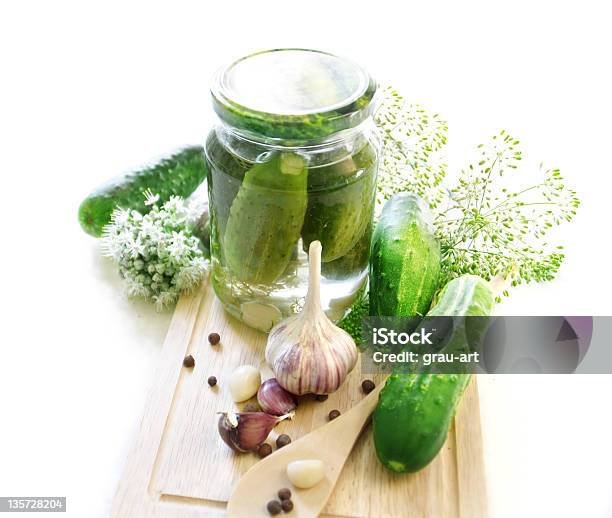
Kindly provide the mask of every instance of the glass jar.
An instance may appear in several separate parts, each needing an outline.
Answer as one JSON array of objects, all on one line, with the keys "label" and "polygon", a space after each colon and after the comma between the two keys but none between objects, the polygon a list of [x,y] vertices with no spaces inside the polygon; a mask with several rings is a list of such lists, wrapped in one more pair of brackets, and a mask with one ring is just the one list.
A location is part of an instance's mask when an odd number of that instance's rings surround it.
[{"label": "glass jar", "polygon": [[366,282],[380,145],[372,119],[375,104],[376,84],[365,71],[354,63],[326,53],[297,49],[282,49],[253,54],[235,62],[218,73],[212,88],[213,105],[219,120],[206,141],[206,157],[209,167],[208,183],[211,223],[212,282],[217,295],[229,312],[251,326],[266,331],[282,318],[300,310],[307,290],[308,268],[307,246],[316,239],[322,243],[322,275],[321,294],[323,307],[332,320],[340,319]]}]

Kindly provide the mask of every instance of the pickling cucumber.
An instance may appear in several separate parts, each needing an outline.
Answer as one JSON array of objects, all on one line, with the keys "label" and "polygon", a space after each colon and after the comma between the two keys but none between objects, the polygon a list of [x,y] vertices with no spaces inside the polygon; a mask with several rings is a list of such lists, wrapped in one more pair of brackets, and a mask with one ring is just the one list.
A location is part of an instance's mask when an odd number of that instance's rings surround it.
[{"label": "pickling cucumber", "polygon": [[311,167],[309,171],[308,184],[309,199],[307,212],[302,233],[304,251],[307,251],[311,241],[319,240],[322,245],[322,263],[336,260],[349,252],[363,236],[372,219],[374,202],[376,175],[376,152],[369,143],[365,143],[359,151],[338,161],[322,167]]},{"label": "pickling cucumber", "polygon": [[208,212],[206,211],[199,216],[194,225],[192,231],[194,235],[199,239],[200,243],[200,248],[203,253],[205,258],[210,259],[211,255],[210,245],[211,231],[210,220]]},{"label": "pickling cucumber", "polygon": [[[373,416],[373,432],[376,451],[379,460],[390,470],[400,473],[418,471],[427,465],[437,454],[445,442],[450,424],[463,393],[470,380],[470,374],[394,374],[389,377],[379,397],[379,401]],[[493,311],[494,297],[488,282],[478,276],[464,275],[449,282],[440,293],[437,304],[426,316],[488,315]],[[457,319],[457,326],[453,331],[454,336],[465,337],[465,319]]]},{"label": "pickling cucumber", "polygon": [[239,280],[251,284],[272,284],[285,271],[291,259],[293,250],[297,243],[304,220],[307,203],[307,169],[305,160],[300,155],[289,153],[274,153],[267,161],[255,164],[246,173],[239,190],[231,206],[223,240],[223,254],[230,269]]},{"label": "pickling cucumber", "polygon": [[209,171],[208,176],[208,189],[212,223],[221,238],[224,236],[230,209],[246,173],[254,164],[234,154],[230,148],[220,141],[217,132],[214,130],[209,133],[206,144],[205,153]]},{"label": "pickling cucumber", "polygon": [[369,224],[361,237],[352,249],[342,256],[332,261],[326,262],[321,264],[321,272],[323,276],[328,279],[339,280],[354,277],[367,269],[373,225]]},{"label": "pickling cucumber", "polygon": [[370,315],[375,316],[423,316],[429,308],[437,286],[440,269],[440,246],[433,234],[430,211],[425,202],[413,193],[398,193],[385,204],[379,221],[373,233],[370,263]]},{"label": "pickling cucumber", "polygon": [[78,218],[82,228],[88,233],[97,237],[102,235],[104,226],[109,223],[113,212],[117,207],[134,209],[143,214],[148,213],[151,207],[145,204],[144,191],[150,190],[154,194],[159,195],[159,203],[165,203],[172,195],[187,197],[193,193],[206,177],[207,171],[203,147],[193,146],[184,148],[163,158],[155,163],[127,173],[111,180],[100,186],[89,195],[81,204],[78,211]]}]

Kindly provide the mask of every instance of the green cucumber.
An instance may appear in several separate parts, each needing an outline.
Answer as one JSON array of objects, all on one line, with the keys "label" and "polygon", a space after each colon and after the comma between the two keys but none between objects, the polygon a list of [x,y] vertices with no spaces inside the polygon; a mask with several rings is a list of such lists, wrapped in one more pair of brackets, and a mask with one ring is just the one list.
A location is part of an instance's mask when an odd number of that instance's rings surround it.
[{"label": "green cucumber", "polygon": [[342,256],[332,261],[321,264],[321,272],[324,278],[334,280],[341,280],[358,275],[368,268],[368,262],[372,232],[372,225],[368,224],[362,236],[352,249]]},{"label": "green cucumber", "polygon": [[411,193],[398,193],[386,203],[373,235],[370,264],[370,315],[375,316],[411,316],[424,315],[428,310],[437,287],[440,265],[440,246],[433,234],[429,209],[422,199]]},{"label": "green cucumber", "polygon": [[251,284],[270,284],[276,281],[287,267],[292,257],[292,252],[299,239],[307,204],[307,171],[305,159],[297,154],[283,153],[275,153],[265,162],[257,163],[249,169],[231,206],[223,240],[223,253],[229,268],[239,280]]},{"label": "green cucumber", "polygon": [[349,252],[363,236],[372,221],[374,202],[376,175],[376,153],[371,144],[366,142],[358,152],[325,166],[313,167],[309,170],[308,185],[309,198],[307,212],[302,233],[304,251],[308,251],[311,242],[318,239],[322,245],[322,263],[336,260]]},{"label": "green cucumber", "polygon": [[[427,465],[437,454],[445,442],[450,424],[463,393],[470,380],[470,374],[394,374],[389,377],[380,395],[378,405],[373,415],[373,432],[376,451],[379,460],[390,470],[400,473],[418,471]],[[493,311],[494,297],[488,282],[478,276],[464,275],[449,282],[441,292],[436,305],[426,316],[488,315]],[[453,332],[454,336],[465,337],[464,319],[458,319],[459,325]]]},{"label": "green cucumber", "polygon": [[209,202],[212,224],[216,228],[220,238],[224,236],[230,209],[246,173],[254,164],[237,156],[219,140],[218,133],[214,130],[209,133],[205,148],[206,158],[209,170],[208,179]]},{"label": "green cucumber", "polygon": [[203,253],[205,258],[210,259],[211,257],[210,244],[211,232],[210,219],[207,211],[202,213],[196,221],[193,227],[193,233],[200,241],[200,247]]},{"label": "green cucumber", "polygon": [[434,307],[427,313],[427,317],[448,316],[487,316],[491,314],[495,302],[490,283],[477,275],[465,274],[448,282],[445,287],[441,290]]},{"label": "green cucumber", "polygon": [[165,203],[172,195],[187,197],[193,193],[206,177],[207,171],[203,148],[198,146],[184,148],[163,158],[155,163],[127,173],[111,180],[94,190],[81,204],[78,211],[79,222],[84,230],[91,235],[98,237],[102,235],[104,227],[109,223],[113,212],[117,207],[134,209],[143,214],[148,213],[151,207],[145,204],[145,197],[143,193],[148,190],[159,196],[160,203]]}]

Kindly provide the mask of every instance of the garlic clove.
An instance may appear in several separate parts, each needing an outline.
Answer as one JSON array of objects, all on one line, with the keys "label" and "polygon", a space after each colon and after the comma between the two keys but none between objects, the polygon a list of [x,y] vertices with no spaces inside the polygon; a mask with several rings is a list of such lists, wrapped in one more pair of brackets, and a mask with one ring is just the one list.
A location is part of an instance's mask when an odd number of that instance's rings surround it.
[{"label": "garlic clove", "polygon": [[258,369],[251,365],[243,365],[238,367],[231,373],[229,381],[229,387],[232,398],[234,402],[242,402],[248,400],[256,394],[261,384],[261,375]]},{"label": "garlic clove", "polygon": [[296,396],[309,393],[320,394],[328,394],[337,390],[356,363],[358,355],[357,348],[354,341],[350,335],[333,324],[321,309],[320,294],[321,243],[315,240],[309,246],[309,286],[303,311],[282,321],[271,330],[268,339],[265,356],[273,371],[280,386]]},{"label": "garlic clove", "polygon": [[263,412],[250,412],[242,413],[230,412],[228,413],[221,413],[218,423],[218,431],[223,441],[231,448],[235,451],[240,452],[254,451],[266,440],[269,434],[277,423],[292,416],[292,414],[281,416],[272,416]]},{"label": "garlic clove", "polygon": [[320,459],[304,459],[290,462],[287,466],[287,474],[289,479],[294,486],[301,489],[306,489],[314,487],[317,484],[325,477],[325,464]]},{"label": "garlic clove", "polygon": [[279,416],[292,412],[297,406],[295,397],[280,386],[274,377],[263,382],[259,388],[257,395],[257,399],[260,406],[263,411],[269,414]]}]

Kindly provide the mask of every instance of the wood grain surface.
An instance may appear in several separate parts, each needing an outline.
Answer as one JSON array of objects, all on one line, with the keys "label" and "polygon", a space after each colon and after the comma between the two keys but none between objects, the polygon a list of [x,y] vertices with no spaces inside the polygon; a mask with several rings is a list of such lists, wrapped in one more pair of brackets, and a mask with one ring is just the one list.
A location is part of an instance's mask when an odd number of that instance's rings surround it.
[{"label": "wood grain surface", "polygon": [[[251,364],[261,368],[265,378],[272,376],[263,359],[266,335],[248,328],[225,313],[208,282],[203,284],[198,292],[181,298],[176,308],[161,354],[154,385],[151,389],[139,431],[130,454],[112,507],[111,516],[119,518],[224,516],[227,501],[236,482],[259,459],[253,454],[235,454],[219,438],[217,430],[217,413],[243,407],[232,403],[227,384],[229,374],[238,365]],[[323,514],[332,517],[478,518],[487,516],[485,481],[477,388],[474,381],[468,388],[443,450],[428,467],[415,474],[397,476],[385,470],[376,459],[369,426],[364,430],[348,460]],[[323,403],[307,397],[301,399],[295,419],[278,424],[268,440],[272,443],[278,434],[286,433],[295,439],[325,423],[330,409],[346,411],[363,397],[360,385],[363,378],[358,364],[341,388]],[[261,507],[273,497],[277,488],[269,488],[262,480],[261,501],[252,504]],[[221,334],[221,343],[213,348],[206,338],[211,331]],[[186,370],[181,364],[186,354],[195,356],[195,368]],[[217,377],[218,385],[210,389],[206,380],[211,374]]]}]

